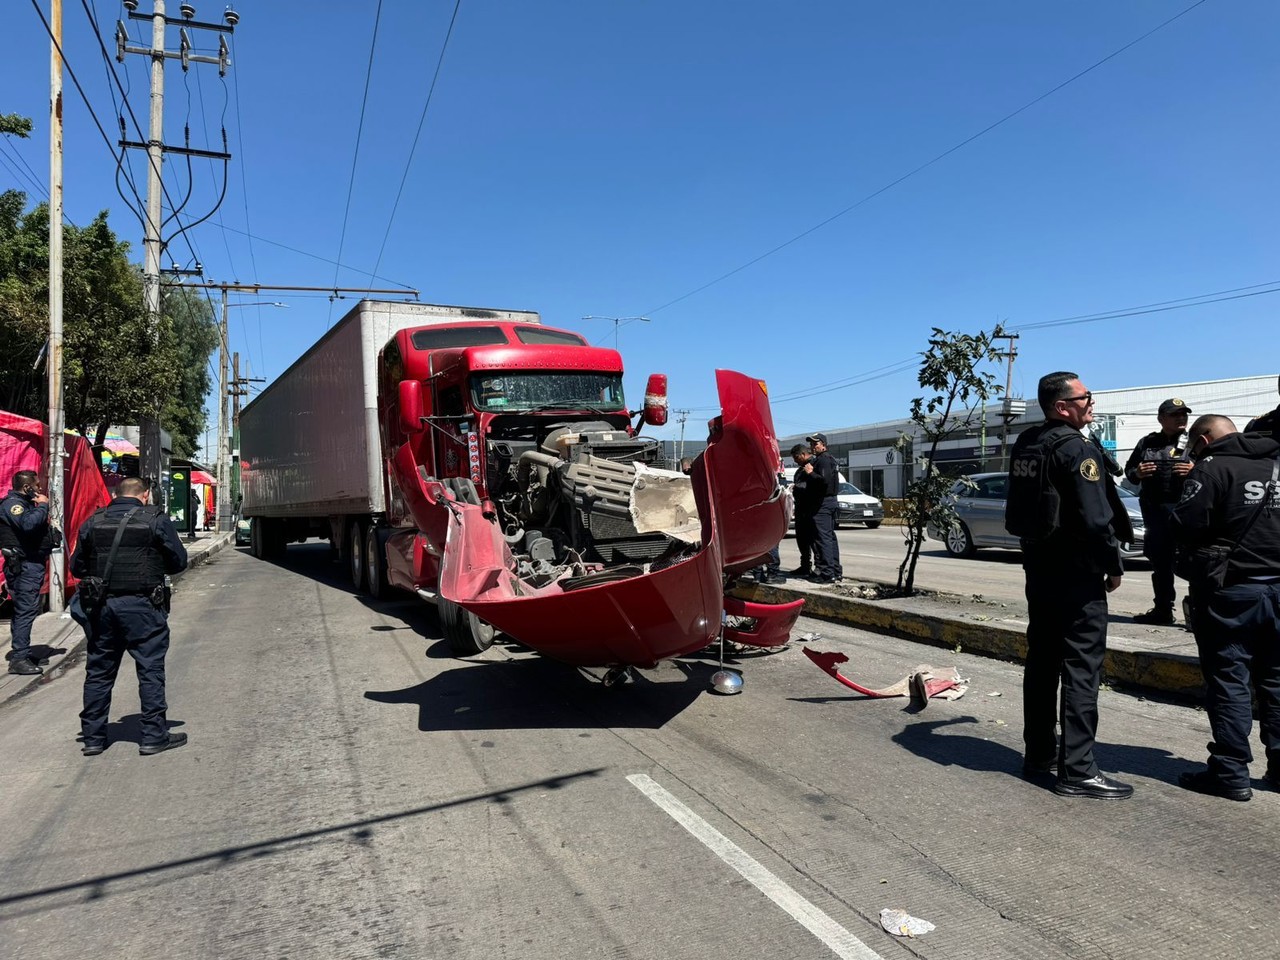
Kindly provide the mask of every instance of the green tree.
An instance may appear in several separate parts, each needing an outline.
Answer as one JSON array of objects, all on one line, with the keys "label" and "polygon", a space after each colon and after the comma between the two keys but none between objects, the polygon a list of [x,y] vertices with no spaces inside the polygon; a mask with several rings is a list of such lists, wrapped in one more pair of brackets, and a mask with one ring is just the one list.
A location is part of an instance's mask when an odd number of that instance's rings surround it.
[{"label": "green tree", "polygon": [[23,138],[29,137],[33,125],[31,120],[18,114],[0,114],[0,135],[11,135]]},{"label": "green tree", "polygon": [[[907,551],[898,573],[897,588],[899,593],[907,596],[914,594],[914,577],[919,555],[930,520],[941,530],[946,530],[956,521],[954,510],[947,496],[955,480],[940,473],[935,464],[939,444],[970,428],[987,400],[999,390],[995,376],[981,369],[985,364],[998,361],[1000,353],[992,344],[1000,329],[991,334],[968,334],[949,332],[934,327],[919,370],[918,383],[933,394],[912,400],[911,419],[915,423],[918,440],[912,449],[925,452],[915,460],[923,472],[908,484],[903,503],[902,524]],[[899,445],[905,448],[909,438],[904,434]]]},{"label": "green tree", "polygon": [[[193,453],[205,421],[201,403],[208,387],[207,362],[217,336],[208,303],[188,291],[170,294],[157,324],[151,324],[145,312],[140,271],[128,258],[129,245],[113,235],[105,210],[83,227],[64,227],[64,407],[68,426],[86,434],[95,427],[94,444],[100,447],[110,424],[137,423],[142,416],[158,416],[173,435],[178,455]],[[42,203],[24,215],[25,196],[13,190],[0,195],[0,343],[0,402],[11,411],[42,420],[46,411],[42,357],[48,337],[48,207]]]}]

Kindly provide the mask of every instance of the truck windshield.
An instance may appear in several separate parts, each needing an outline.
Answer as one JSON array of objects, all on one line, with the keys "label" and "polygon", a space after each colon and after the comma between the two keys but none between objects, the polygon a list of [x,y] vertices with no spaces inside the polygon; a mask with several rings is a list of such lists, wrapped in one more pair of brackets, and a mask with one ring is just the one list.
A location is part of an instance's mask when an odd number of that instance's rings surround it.
[{"label": "truck windshield", "polygon": [[569,410],[582,409],[617,411],[625,407],[621,375],[607,373],[550,372],[521,374],[475,374],[469,380],[475,410],[488,412],[504,412],[561,409]]}]

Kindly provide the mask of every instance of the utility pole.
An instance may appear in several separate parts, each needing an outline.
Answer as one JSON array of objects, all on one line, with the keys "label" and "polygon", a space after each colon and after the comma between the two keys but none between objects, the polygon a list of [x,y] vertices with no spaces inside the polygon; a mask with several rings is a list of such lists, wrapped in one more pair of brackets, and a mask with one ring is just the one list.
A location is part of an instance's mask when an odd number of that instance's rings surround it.
[{"label": "utility pole", "polygon": [[[229,396],[236,396],[236,410],[235,419],[238,424],[238,386],[234,395],[228,386],[227,375],[229,349],[228,310],[235,306],[249,306],[258,304],[228,304],[228,292],[259,293],[263,291],[292,292],[326,292],[335,297],[346,293],[411,295],[417,299],[419,291],[415,289],[349,288],[286,285],[221,283],[209,281],[182,285],[194,288],[221,290],[221,314],[219,330],[218,445],[216,468],[217,504],[217,531],[231,530],[230,472],[231,468],[227,413],[227,400]],[[237,371],[235,375],[237,384],[240,379]]]},{"label": "utility pole", "polygon": [[1025,412],[1025,400],[1015,403],[1010,396],[1012,381],[1013,362],[1017,355],[1015,340],[1021,335],[1014,333],[1007,333],[997,329],[992,339],[1008,340],[1008,349],[1002,354],[1007,361],[1006,384],[1002,404],[1001,469],[1007,469],[1007,451],[1009,423]]},{"label": "utility pole", "polygon": [[248,396],[248,384],[265,382],[265,378],[240,377],[239,356],[238,352],[233,355],[233,377],[231,391],[233,410],[230,444],[232,448],[231,465],[233,481],[230,485],[238,496],[240,483],[239,468],[239,431],[240,401],[242,397]]},{"label": "utility pole", "polygon": [[[64,423],[62,379],[63,347],[63,199],[62,59],[59,52],[62,40],[62,0],[52,0],[50,21],[52,36],[50,86],[50,161],[49,254],[49,338],[47,359],[48,407],[46,462],[50,522],[55,529],[62,530],[65,525],[64,508]],[[65,598],[65,550],[60,544],[51,553],[49,563],[49,610],[58,614],[63,610]]]},{"label": "utility pole", "polygon": [[614,322],[615,332],[615,350],[618,350],[618,333],[620,325],[632,322],[650,322],[650,318],[642,316],[624,317],[610,317],[590,315],[580,318],[583,320],[608,320]]},{"label": "utility pole", "polygon": [[[181,20],[166,16],[165,0],[154,0],[151,14],[137,13],[138,0],[123,0],[130,20],[150,21],[152,29],[151,47],[130,46],[128,42],[128,32],[122,20],[117,22],[117,60],[123,64],[126,54],[137,54],[151,57],[149,137],[145,143],[121,139],[120,146],[146,150],[148,159],[147,211],[143,219],[144,235],[144,304],[153,338],[158,334],[161,303],[161,261],[165,246],[162,235],[162,202],[165,192],[161,175],[165,152],[228,160],[230,153],[165,145],[163,139],[164,99],[164,68],[166,59],[179,59],[185,73],[192,62],[217,64],[223,77],[230,62],[225,35],[233,32],[240,16],[229,7],[223,15],[225,24],[195,21],[195,7],[187,1],[180,4]],[[159,471],[160,451],[151,447],[158,444],[159,431],[143,429],[141,433],[140,472],[154,480]],[[193,45],[188,31],[194,29],[220,32],[218,57],[192,54]],[[179,51],[166,50],[166,28],[169,24],[180,27]],[[173,215],[177,217],[177,209],[170,199]],[[203,272],[197,263],[196,273]]]},{"label": "utility pole", "polygon": [[676,417],[680,425],[680,434],[677,461],[683,459],[683,450],[685,423],[691,411],[687,409],[676,409],[671,411]]}]

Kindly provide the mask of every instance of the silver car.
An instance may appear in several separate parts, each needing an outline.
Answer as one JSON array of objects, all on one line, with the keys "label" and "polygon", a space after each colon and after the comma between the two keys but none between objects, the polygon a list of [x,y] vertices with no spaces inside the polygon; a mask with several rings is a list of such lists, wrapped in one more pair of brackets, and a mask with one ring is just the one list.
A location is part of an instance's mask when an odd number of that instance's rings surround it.
[{"label": "silver car", "polygon": [[[993,547],[1019,549],[1019,540],[1005,530],[1005,507],[1008,485],[1008,473],[987,473],[969,476],[972,486],[962,480],[953,485],[951,494],[958,522],[944,532],[931,523],[927,527],[928,537],[941,541],[952,556],[972,557],[978,548]],[[1118,491],[1129,515],[1134,531],[1134,542],[1122,545],[1122,555],[1127,559],[1141,556],[1145,529],[1137,496],[1120,486]]]}]

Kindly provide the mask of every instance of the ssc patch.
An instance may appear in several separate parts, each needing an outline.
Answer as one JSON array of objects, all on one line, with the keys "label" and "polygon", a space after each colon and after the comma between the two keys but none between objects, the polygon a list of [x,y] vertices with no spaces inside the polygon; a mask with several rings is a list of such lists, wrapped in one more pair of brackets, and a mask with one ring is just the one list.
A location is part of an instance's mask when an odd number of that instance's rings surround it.
[{"label": "ssc patch", "polygon": [[1185,502],[1191,500],[1199,493],[1203,486],[1201,481],[1189,479],[1184,482],[1183,490],[1181,496],[1181,502]]},{"label": "ssc patch", "polygon": [[1100,479],[1100,472],[1098,464],[1093,458],[1088,458],[1082,462],[1079,469],[1082,476],[1093,483]]},{"label": "ssc patch", "polygon": [[21,516],[24,512],[24,507],[20,504],[12,504],[9,513],[14,516]]}]

